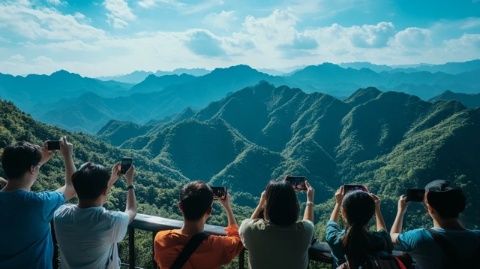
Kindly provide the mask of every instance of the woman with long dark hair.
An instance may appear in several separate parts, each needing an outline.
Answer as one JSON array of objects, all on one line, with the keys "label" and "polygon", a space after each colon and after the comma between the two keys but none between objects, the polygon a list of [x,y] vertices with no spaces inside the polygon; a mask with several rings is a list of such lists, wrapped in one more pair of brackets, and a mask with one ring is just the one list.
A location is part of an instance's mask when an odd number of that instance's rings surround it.
[{"label": "woman with long dark hair", "polygon": [[303,220],[298,220],[300,210],[297,196],[293,187],[288,183],[284,181],[271,181],[261,196],[260,201],[257,207],[250,218],[243,221],[240,227],[240,236],[249,254],[249,264],[250,268],[302,269],[308,267],[308,250],[312,240],[314,231],[313,218],[313,205],[314,189],[305,181],[307,196],[307,200]]},{"label": "woman with long dark hair", "polygon": [[[326,240],[330,246],[336,265],[342,268],[356,269],[367,266],[369,255],[375,254],[384,251],[390,252],[392,248],[391,240],[386,228],[385,223],[380,208],[380,199],[373,194],[359,190],[350,192],[346,195],[342,186],[335,194],[335,206],[326,229]],[[375,214],[377,232],[372,232],[368,230],[368,223]],[[346,229],[342,229],[338,223],[341,208],[342,218],[345,224]]]}]

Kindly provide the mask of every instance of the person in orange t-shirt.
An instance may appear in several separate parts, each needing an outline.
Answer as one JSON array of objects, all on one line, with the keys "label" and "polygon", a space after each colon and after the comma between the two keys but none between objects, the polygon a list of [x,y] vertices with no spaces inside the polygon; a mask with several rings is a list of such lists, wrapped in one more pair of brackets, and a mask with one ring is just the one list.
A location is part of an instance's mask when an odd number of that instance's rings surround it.
[{"label": "person in orange t-shirt", "polygon": [[[184,217],[184,226],[180,229],[168,230],[158,232],[154,240],[154,248],[155,260],[160,269],[169,269],[173,264],[185,246],[194,235],[204,231],[204,226],[211,213],[214,196],[212,189],[202,181],[196,181],[187,184],[181,189],[179,207]],[[217,236],[211,235],[201,242],[199,246],[193,253],[182,268],[185,269],[209,269],[220,268],[221,265],[227,264],[240,253],[243,247],[238,231],[238,226],[232,211],[229,194],[219,199],[226,212],[228,220],[228,225],[225,229],[227,236]]]}]

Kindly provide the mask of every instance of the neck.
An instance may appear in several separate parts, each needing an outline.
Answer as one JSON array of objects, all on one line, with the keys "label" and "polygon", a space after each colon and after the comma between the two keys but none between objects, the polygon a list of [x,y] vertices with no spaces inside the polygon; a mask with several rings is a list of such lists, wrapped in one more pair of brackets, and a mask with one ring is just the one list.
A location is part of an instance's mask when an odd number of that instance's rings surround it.
[{"label": "neck", "polygon": [[104,205],[103,200],[100,196],[99,198],[92,200],[79,200],[78,207],[80,208],[84,208],[99,207]]},{"label": "neck", "polygon": [[433,221],[435,229],[436,228],[441,228],[451,230],[461,230],[465,229],[464,227],[457,218],[447,219],[434,218]]},{"label": "neck", "polygon": [[204,223],[203,219],[199,219],[201,220],[194,221],[184,220],[184,223],[182,227],[181,232],[183,234],[189,235],[193,235],[204,231],[204,227],[205,223]]},{"label": "neck", "polygon": [[13,191],[20,190],[31,191],[31,188],[33,184],[33,181],[23,178],[24,179],[20,179],[8,180],[6,185],[5,186],[2,190],[3,191]]}]

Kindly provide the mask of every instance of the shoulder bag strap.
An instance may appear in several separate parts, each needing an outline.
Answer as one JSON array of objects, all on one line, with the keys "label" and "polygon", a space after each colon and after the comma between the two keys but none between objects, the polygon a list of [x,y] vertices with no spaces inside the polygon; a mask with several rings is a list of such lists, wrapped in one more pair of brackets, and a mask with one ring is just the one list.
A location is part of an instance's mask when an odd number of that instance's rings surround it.
[{"label": "shoulder bag strap", "polygon": [[200,245],[204,240],[208,238],[208,234],[207,234],[203,232],[194,235],[185,246],[176,259],[170,268],[171,269],[181,269],[185,263],[186,263],[193,253]]}]

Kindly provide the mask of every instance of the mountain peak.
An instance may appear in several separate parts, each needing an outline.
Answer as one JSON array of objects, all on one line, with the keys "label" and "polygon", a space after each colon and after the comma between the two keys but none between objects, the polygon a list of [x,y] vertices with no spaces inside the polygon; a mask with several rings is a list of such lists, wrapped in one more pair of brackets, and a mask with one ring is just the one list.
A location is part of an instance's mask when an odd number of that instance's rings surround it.
[{"label": "mountain peak", "polygon": [[361,88],[356,91],[347,99],[346,100],[347,103],[352,103],[350,104],[357,105],[363,103],[364,103],[375,98],[382,93],[381,91],[374,87],[368,87],[366,88]]},{"label": "mountain peak", "polygon": [[51,77],[60,78],[66,78],[77,77],[81,78],[81,76],[75,73],[72,73],[66,70],[62,69],[59,70],[54,72],[50,75]]}]

